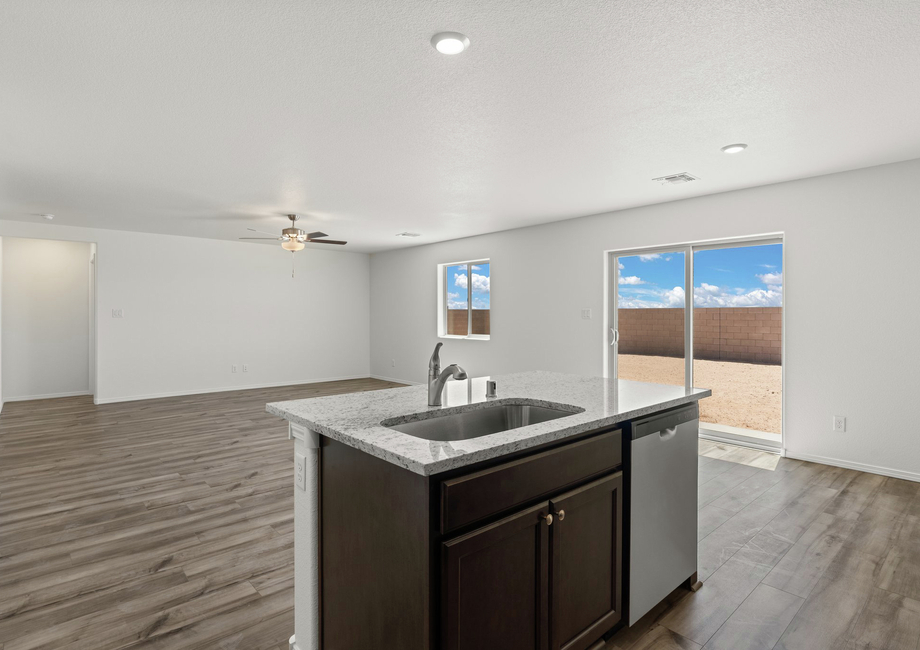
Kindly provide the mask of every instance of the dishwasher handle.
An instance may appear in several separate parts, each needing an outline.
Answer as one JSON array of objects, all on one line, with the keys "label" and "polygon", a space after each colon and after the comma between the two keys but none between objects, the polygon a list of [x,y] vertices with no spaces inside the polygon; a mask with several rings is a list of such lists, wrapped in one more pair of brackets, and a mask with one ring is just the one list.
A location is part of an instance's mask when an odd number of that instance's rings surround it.
[{"label": "dishwasher handle", "polygon": [[675,426],[673,427],[664,429],[659,432],[659,438],[662,442],[670,440],[676,436],[677,431],[677,427]]},{"label": "dishwasher handle", "polygon": [[649,416],[632,421],[629,426],[630,439],[635,440],[649,435],[662,433],[674,430],[680,425],[696,420],[699,416],[698,403],[694,403],[668,411]]}]

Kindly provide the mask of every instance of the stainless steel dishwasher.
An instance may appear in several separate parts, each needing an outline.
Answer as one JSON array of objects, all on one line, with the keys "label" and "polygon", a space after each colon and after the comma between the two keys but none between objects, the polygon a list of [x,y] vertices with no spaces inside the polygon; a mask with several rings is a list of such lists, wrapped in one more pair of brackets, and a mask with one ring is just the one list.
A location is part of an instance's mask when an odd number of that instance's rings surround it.
[{"label": "stainless steel dishwasher", "polygon": [[685,581],[695,590],[697,566],[698,442],[699,420],[697,403],[633,421],[628,428],[626,472],[629,522],[628,617],[628,624],[632,625]]}]

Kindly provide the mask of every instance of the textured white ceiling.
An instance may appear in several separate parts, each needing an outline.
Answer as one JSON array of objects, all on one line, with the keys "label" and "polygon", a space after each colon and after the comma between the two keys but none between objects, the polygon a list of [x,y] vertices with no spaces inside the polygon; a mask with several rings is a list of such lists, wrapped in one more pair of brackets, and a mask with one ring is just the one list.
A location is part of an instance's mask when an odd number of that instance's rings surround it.
[{"label": "textured white ceiling", "polygon": [[[735,0],[680,2],[657,0],[271,0],[152,0],[4,0],[0,5],[0,219],[35,220],[34,213],[55,212],[55,223],[233,239],[247,234],[244,228],[281,229],[287,210],[305,214],[304,226],[350,241],[349,250],[372,251],[448,239],[674,199],[920,157],[920,3],[916,0]],[[462,31],[473,43],[463,55],[446,57],[430,47],[430,36],[444,30]],[[686,170],[702,180],[685,186],[663,187],[649,179]],[[734,157],[719,153],[720,146],[738,141],[751,146]],[[424,234],[410,241],[393,236],[406,230]]]}]

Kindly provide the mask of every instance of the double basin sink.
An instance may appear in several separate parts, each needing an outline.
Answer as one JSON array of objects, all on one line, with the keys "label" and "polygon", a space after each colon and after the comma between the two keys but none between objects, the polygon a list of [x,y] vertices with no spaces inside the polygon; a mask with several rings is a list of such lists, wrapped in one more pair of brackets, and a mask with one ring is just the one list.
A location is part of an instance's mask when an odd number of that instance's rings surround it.
[{"label": "double basin sink", "polygon": [[490,406],[469,408],[448,414],[436,414],[410,422],[399,422],[404,418],[394,418],[381,422],[381,425],[418,438],[435,441],[455,441],[466,440],[553,420],[579,413],[584,409],[539,406],[523,403],[507,402]]}]

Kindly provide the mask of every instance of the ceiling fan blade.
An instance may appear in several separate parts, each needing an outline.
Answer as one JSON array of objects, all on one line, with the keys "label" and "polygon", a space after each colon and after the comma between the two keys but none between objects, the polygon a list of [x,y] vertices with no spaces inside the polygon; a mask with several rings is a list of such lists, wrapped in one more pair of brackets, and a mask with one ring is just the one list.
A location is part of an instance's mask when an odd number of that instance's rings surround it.
[{"label": "ceiling fan blade", "polygon": [[327,234],[320,231],[315,231],[317,232],[308,233],[307,235],[307,239],[319,238],[328,236]]},{"label": "ceiling fan blade", "polygon": [[318,240],[310,239],[306,240],[311,243],[329,244],[340,245],[344,245],[348,243],[345,241],[336,240],[316,239]]},{"label": "ceiling fan blade", "polygon": [[243,237],[237,239],[244,240],[256,240],[275,241],[279,241],[283,239],[279,237],[270,237],[272,238],[265,237],[261,238],[253,237]]},{"label": "ceiling fan blade", "polygon": [[247,228],[249,231],[263,234],[272,235],[273,237],[278,236],[274,234],[276,233],[270,233],[252,228]]}]

